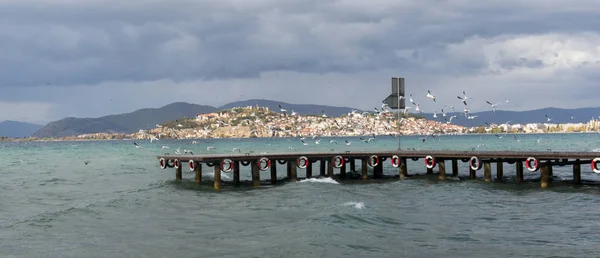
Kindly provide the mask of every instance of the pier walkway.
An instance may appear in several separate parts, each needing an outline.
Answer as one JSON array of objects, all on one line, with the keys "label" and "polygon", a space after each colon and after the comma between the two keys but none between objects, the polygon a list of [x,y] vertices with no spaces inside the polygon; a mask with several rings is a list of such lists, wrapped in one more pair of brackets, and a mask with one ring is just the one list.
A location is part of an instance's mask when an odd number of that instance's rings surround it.
[{"label": "pier walkway", "polygon": [[[180,180],[182,176],[182,168],[186,162],[189,169],[195,171],[197,184],[202,181],[203,166],[213,167],[215,189],[221,189],[221,172],[233,173],[233,185],[239,185],[240,166],[250,166],[253,186],[260,186],[260,171],[270,171],[271,183],[275,184],[277,180],[277,168],[275,162],[282,165],[287,164],[287,178],[291,181],[297,181],[297,169],[304,169],[306,173],[306,179],[312,177],[312,163],[320,162],[319,176],[334,177],[336,170],[341,177],[346,177],[347,165],[351,171],[361,172],[362,180],[368,180],[368,170],[372,168],[372,178],[383,178],[383,163],[387,161],[392,167],[397,168],[398,178],[403,179],[409,176],[406,162],[409,158],[414,161],[422,160],[428,174],[432,174],[437,167],[441,181],[446,178],[446,161],[451,163],[451,175],[455,177],[459,174],[458,161],[468,163],[469,171],[469,178],[475,179],[478,171],[483,170],[485,182],[492,182],[492,163],[496,163],[496,180],[503,180],[503,163],[515,164],[517,182],[523,182],[523,174],[525,169],[530,172],[539,172],[540,176],[541,188],[549,187],[553,174],[553,167],[571,165],[573,169],[573,184],[581,184],[581,164],[590,164],[590,170],[600,174],[600,169],[596,163],[600,163],[600,152],[542,152],[520,151],[452,151],[432,150],[422,151],[401,150],[397,151],[359,152],[317,152],[295,153],[248,153],[226,154],[186,155],[163,155],[157,156],[161,168],[176,168],[176,179]],[[356,160],[360,160],[361,170],[356,170]]]}]

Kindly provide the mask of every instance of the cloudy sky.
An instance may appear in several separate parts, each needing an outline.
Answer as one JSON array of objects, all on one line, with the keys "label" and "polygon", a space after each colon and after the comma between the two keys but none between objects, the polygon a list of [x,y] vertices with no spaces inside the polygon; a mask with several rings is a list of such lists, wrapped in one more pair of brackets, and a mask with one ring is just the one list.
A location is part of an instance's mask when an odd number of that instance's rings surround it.
[{"label": "cloudy sky", "polygon": [[[597,92],[600,88],[600,0],[504,0],[500,1],[458,0],[221,0],[217,1],[191,0],[142,0],[132,1],[110,0],[0,0],[0,121],[7,119],[43,123],[68,116],[91,117],[127,112],[146,107],[158,107],[178,101],[219,106],[233,101],[260,98],[296,103],[328,104],[372,110],[389,94],[392,76],[405,77],[407,91],[412,92],[424,112],[429,112],[447,105],[462,105],[456,97],[463,90],[476,99],[470,104],[472,111],[488,110],[485,100],[501,102],[508,98],[511,102],[498,105],[498,109],[525,110],[551,106],[568,108],[598,106]],[[438,97],[438,103],[426,100],[425,95],[428,88]]]}]

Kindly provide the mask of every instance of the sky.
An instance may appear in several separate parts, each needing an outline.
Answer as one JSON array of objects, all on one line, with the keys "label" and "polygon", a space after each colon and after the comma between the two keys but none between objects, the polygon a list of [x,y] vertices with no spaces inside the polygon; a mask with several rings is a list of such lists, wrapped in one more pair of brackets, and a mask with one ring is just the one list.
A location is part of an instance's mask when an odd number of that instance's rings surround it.
[{"label": "sky", "polygon": [[[456,96],[464,91],[474,100],[468,102],[471,112],[491,110],[485,100],[498,103],[499,110],[528,110],[549,107],[572,108],[597,106],[600,72],[600,0],[504,0],[500,1],[458,0],[215,0],[142,0],[132,1],[110,0],[0,0],[0,120],[13,120],[43,124],[69,116],[91,117],[130,112],[141,108],[160,107],[178,101],[216,106],[235,101],[259,98],[302,104],[322,104],[372,110],[391,92],[391,77],[405,77],[406,91],[411,93],[423,112],[432,112],[450,105],[463,108]],[[435,103],[424,96],[430,89],[437,98]]]}]

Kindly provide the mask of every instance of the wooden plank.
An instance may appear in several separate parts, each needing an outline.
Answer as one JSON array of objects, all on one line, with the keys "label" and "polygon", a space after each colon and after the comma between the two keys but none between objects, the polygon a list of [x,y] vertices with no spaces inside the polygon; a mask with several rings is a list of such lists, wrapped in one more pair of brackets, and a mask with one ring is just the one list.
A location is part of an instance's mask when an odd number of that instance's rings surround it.
[{"label": "wooden plank", "polygon": [[[540,160],[574,159],[589,160],[600,156],[597,152],[549,152],[527,151],[444,151],[440,150],[424,151],[397,150],[395,151],[380,151],[366,152],[362,151],[352,152],[348,151],[341,154],[348,158],[365,158],[371,155],[376,155],[382,157],[390,157],[394,155],[410,158],[423,158],[429,154],[437,158],[448,159],[457,158],[461,159],[476,156],[481,159],[519,159],[524,160],[528,157],[533,156]],[[234,160],[255,160],[261,157],[266,157],[270,159],[295,159],[299,156],[305,156],[309,158],[330,159],[339,154],[330,152],[309,152],[305,153],[274,153],[260,154],[250,153],[240,154],[236,153],[228,154],[183,155],[163,155],[157,156],[158,159],[162,158],[169,159],[179,159],[183,163],[192,159],[203,162],[210,161],[220,161],[226,158]]]}]

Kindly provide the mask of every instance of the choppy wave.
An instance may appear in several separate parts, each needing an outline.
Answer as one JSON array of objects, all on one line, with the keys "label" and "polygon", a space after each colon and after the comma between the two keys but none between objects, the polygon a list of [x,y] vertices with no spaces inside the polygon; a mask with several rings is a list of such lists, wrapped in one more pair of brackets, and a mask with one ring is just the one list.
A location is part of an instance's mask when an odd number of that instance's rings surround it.
[{"label": "choppy wave", "polygon": [[347,202],[343,204],[345,205],[343,206],[351,206],[357,209],[364,209],[365,207],[364,203],[362,202]]},{"label": "choppy wave", "polygon": [[305,182],[324,183],[337,184],[339,184],[339,183],[331,178],[310,178],[302,180],[299,181],[300,183]]}]

